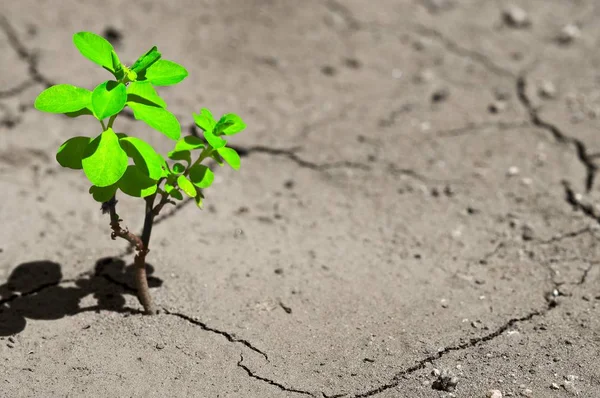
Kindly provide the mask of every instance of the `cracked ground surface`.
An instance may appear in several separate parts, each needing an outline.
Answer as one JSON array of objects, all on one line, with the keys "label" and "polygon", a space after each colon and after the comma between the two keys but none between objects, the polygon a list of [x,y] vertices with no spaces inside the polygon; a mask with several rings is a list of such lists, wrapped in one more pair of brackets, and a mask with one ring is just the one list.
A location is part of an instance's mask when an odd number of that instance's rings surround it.
[{"label": "cracked ground surface", "polygon": [[[538,397],[600,397],[600,268],[597,166],[600,90],[597,52],[599,6],[593,1],[528,0],[512,2],[527,11],[532,24],[520,30],[503,22],[503,0],[373,0],[301,0],[150,1],[54,2],[23,0],[2,5],[0,20],[0,186],[3,194],[0,212],[0,381],[2,394],[13,397],[62,396],[343,397],[443,397],[452,392],[435,390],[436,370],[450,370],[458,379],[454,396],[483,398],[490,389]],[[184,64],[191,75],[176,88],[160,91],[189,133],[192,113],[204,105],[218,114],[233,111],[243,116],[249,129],[231,141],[243,156],[239,173],[217,167],[215,185],[208,190],[204,213],[187,203],[166,210],[154,229],[149,257],[151,291],[163,313],[153,317],[140,316],[131,274],[132,250],[110,239],[108,220],[87,193],[88,185],[82,173],[59,168],[54,159],[55,149],[66,139],[98,128],[89,118],[72,120],[33,111],[33,98],[48,85],[64,82],[92,88],[107,76],[78,54],[70,38],[79,29],[103,33],[108,29],[121,33],[114,46],[126,63],[155,43],[165,57]],[[126,117],[117,119],[118,128],[144,138],[166,154],[171,144],[163,137]],[[135,200],[120,197],[119,213],[132,230],[141,230],[143,206]],[[577,23],[582,35],[566,45],[555,41],[563,26]],[[551,81],[557,90],[541,90]]]}]

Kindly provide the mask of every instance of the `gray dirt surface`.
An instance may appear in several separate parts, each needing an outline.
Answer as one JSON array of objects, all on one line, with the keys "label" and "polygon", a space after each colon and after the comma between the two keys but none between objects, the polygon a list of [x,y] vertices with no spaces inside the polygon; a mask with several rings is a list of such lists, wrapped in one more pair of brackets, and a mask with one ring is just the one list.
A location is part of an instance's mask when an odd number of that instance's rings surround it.
[{"label": "gray dirt surface", "polygon": [[[4,397],[453,397],[484,397],[493,389],[507,396],[564,397],[600,397],[600,191],[595,177],[599,158],[600,81],[598,52],[600,3],[593,0],[414,0],[280,0],[66,1],[2,0],[0,10],[0,332],[0,395]],[[188,135],[193,113],[206,106],[218,115],[234,111],[243,117],[249,128],[230,142],[244,154],[240,172],[217,167],[215,185],[207,190],[204,212],[188,202],[169,208],[154,228],[149,256],[151,292],[163,313],[153,317],[140,315],[129,266],[134,258],[125,241],[111,241],[108,220],[88,193],[89,184],[81,172],[61,168],[54,159],[57,147],[71,136],[96,134],[99,126],[90,118],[70,119],[33,110],[33,99],[51,84],[68,83],[92,88],[109,75],[79,55],[71,42],[72,33],[83,30],[120,36],[114,46],[127,64],[153,45],[191,73],[180,85],[160,91]],[[141,123],[119,117],[117,129],[142,137],[166,155],[173,143]],[[121,196],[117,211],[134,232],[142,227],[142,201]],[[451,386],[438,391],[436,380],[445,375]],[[507,23],[507,11],[523,22]]]}]

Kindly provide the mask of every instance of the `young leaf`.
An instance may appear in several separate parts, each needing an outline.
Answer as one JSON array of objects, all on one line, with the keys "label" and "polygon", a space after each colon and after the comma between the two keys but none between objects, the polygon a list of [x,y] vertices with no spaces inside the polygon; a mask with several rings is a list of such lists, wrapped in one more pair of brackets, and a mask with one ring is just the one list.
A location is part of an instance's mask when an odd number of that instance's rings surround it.
[{"label": "young leaf", "polygon": [[129,157],[131,157],[140,171],[153,180],[157,180],[161,178],[163,174],[164,159],[157,153],[151,145],[140,139],[135,137],[126,137],[119,140],[122,147]]},{"label": "young leaf", "polygon": [[165,86],[177,84],[188,76],[187,70],[182,66],[172,61],[161,59],[147,68],[143,77],[155,86]]},{"label": "young leaf", "polygon": [[229,135],[233,135],[238,133],[245,129],[246,125],[238,115],[232,113],[223,115],[216,125],[214,129],[214,134],[218,136],[222,134]]},{"label": "young leaf", "polygon": [[161,58],[161,54],[157,51],[157,47],[155,46],[139,58],[130,68],[132,70],[138,74],[142,73],[144,71]]},{"label": "young leaf", "polygon": [[217,151],[220,156],[234,169],[237,170],[240,168],[240,162],[241,164],[240,158],[238,154],[234,149],[226,147],[222,147],[224,148],[219,148]]},{"label": "young leaf", "polygon": [[79,111],[91,105],[91,100],[92,92],[86,89],[67,84],[58,84],[50,87],[42,91],[37,97],[34,103],[34,107],[38,110],[51,113],[66,113]]},{"label": "young leaf", "polygon": [[78,32],[73,37],[73,42],[83,56],[114,73],[115,71],[113,64],[113,60],[112,53],[114,50],[113,46],[104,38],[96,34],[89,32]]},{"label": "young leaf", "polygon": [[187,179],[184,175],[180,175],[177,179],[177,183],[180,188],[190,197],[195,197],[196,195],[196,189],[189,179]]},{"label": "young leaf", "polygon": [[201,165],[194,165],[190,170],[189,174],[189,178],[193,184],[199,188],[207,188],[213,183],[214,179],[214,173],[207,166]]},{"label": "young leaf", "polygon": [[175,174],[179,174],[183,173],[186,169],[186,167],[180,163],[175,163],[173,166],[172,170]]},{"label": "young leaf", "polygon": [[218,149],[223,147],[226,145],[227,141],[215,135],[211,132],[205,131],[203,135],[204,135],[204,137],[213,149]]},{"label": "young leaf", "polygon": [[117,54],[114,50],[114,48],[111,52],[112,66],[112,72],[115,77],[119,81],[123,79],[124,75],[124,69],[122,64]]},{"label": "young leaf", "polygon": [[133,110],[134,116],[137,120],[141,120],[148,124],[151,127],[164,134],[169,138],[175,140],[179,139],[181,132],[181,127],[179,122],[175,116],[165,109],[158,107],[148,105],[133,101],[128,101],[127,104]]},{"label": "young leaf", "polygon": [[93,92],[91,98],[93,112],[97,119],[101,120],[119,113],[124,107],[127,100],[126,86],[120,82],[112,81],[105,81],[96,87]]},{"label": "young leaf", "polygon": [[117,189],[117,185],[116,183],[106,187],[100,187],[93,185],[89,188],[89,192],[97,202],[105,202],[111,199],[115,193]]},{"label": "young leaf", "polygon": [[157,181],[150,178],[136,165],[129,165],[121,179],[118,182],[119,189],[128,195],[135,197],[145,197],[154,194],[157,190]]},{"label": "young leaf", "polygon": [[196,195],[194,199],[195,202],[198,208],[202,209],[203,207],[203,202],[204,196],[201,191],[201,189],[196,187]]},{"label": "young leaf", "polygon": [[85,174],[91,183],[99,187],[106,187],[115,183],[121,178],[127,169],[128,161],[127,155],[119,144],[119,140],[117,136],[111,128],[109,128],[89,143],[84,151],[82,161],[82,166]]},{"label": "young leaf", "polygon": [[147,102],[147,105],[151,105],[158,106],[162,108],[166,108],[167,106],[166,102],[158,95],[152,84],[146,81],[138,82],[131,82],[127,87],[128,101],[136,102],[141,103]]},{"label": "young leaf", "polygon": [[193,117],[196,125],[201,128],[205,132],[212,133],[217,122],[216,121],[210,111],[206,108],[202,108],[199,114],[193,113]]},{"label": "young leaf", "polygon": [[59,148],[56,155],[56,158],[59,164],[63,167],[74,169],[82,169],[82,157],[87,146],[92,139],[88,137],[77,136],[70,139],[63,143]]}]

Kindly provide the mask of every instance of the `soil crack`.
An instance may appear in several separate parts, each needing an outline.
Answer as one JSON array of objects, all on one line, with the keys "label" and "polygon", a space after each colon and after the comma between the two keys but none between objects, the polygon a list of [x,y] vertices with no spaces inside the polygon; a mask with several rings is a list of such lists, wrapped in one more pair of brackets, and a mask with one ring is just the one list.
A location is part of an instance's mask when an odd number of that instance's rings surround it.
[{"label": "soil crack", "polygon": [[568,136],[555,125],[541,119],[537,108],[535,108],[527,94],[527,83],[526,76],[519,76],[516,83],[517,97],[528,113],[531,121],[534,125],[551,133],[557,142],[568,145],[572,145],[575,149],[578,158],[584,166],[586,170],[585,184],[586,192],[590,192],[593,186],[597,170],[597,166],[593,162],[593,156],[589,154],[585,143],[579,139]]},{"label": "soil crack", "polygon": [[249,377],[256,379],[274,386],[278,388],[283,391],[312,396],[313,397],[317,397],[313,393],[306,391],[296,389],[292,388],[286,387],[284,385],[273,380],[268,379],[264,377],[256,375],[253,371],[243,364],[244,359],[243,354],[240,354],[240,359],[237,363],[237,366],[243,369]]},{"label": "soil crack", "polygon": [[542,309],[533,311],[519,318],[513,318],[508,321],[491,333],[483,336],[469,339],[469,341],[459,344],[450,346],[417,362],[416,364],[406,369],[399,372],[393,377],[391,382],[363,393],[353,395],[353,398],[366,397],[373,396],[399,386],[401,381],[400,379],[417,371],[425,368],[426,364],[440,359],[447,354],[452,352],[459,351],[477,346],[478,344],[488,342],[498,337],[517,324],[527,322],[538,316],[543,316],[557,306],[555,301],[548,301],[547,306]]},{"label": "soil crack", "polygon": [[266,353],[256,347],[251,343],[244,339],[237,338],[234,334],[214,328],[209,326],[205,323],[195,318],[182,313],[174,312],[168,310],[163,307],[162,311],[166,314],[178,317],[194,325],[199,326],[202,330],[217,334],[222,336],[226,338],[229,342],[234,343],[238,343],[243,345],[262,356],[268,361],[268,357]]}]

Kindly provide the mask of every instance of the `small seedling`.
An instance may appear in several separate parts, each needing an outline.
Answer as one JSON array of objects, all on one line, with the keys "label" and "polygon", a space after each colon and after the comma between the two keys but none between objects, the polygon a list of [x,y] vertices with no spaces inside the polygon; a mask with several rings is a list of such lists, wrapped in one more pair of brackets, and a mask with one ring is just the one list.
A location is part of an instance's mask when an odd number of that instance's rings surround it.
[{"label": "small seedling", "polygon": [[[148,289],[145,258],[149,250],[149,241],[154,219],[166,204],[173,204],[184,199],[184,194],[195,201],[201,209],[204,197],[202,190],[210,186],[215,178],[212,170],[201,162],[211,158],[222,166],[226,162],[236,171],[240,166],[240,157],[234,149],[228,147],[225,137],[240,133],[246,126],[239,116],[229,113],[216,120],[207,108],[193,115],[194,122],[203,132],[203,139],[195,135],[181,137],[181,126],[178,120],[167,108],[167,104],[158,94],[154,87],[176,85],[188,76],[187,70],[175,62],[163,59],[155,46],[128,67],[121,62],[112,45],[102,37],[90,32],[78,32],[73,37],[73,43],[82,55],[111,73],[115,78],[101,83],[92,90],[67,84],[54,85],[42,91],[35,100],[35,108],[44,112],[64,114],[70,117],[90,115],[96,118],[101,126],[101,133],[95,137],[77,136],[69,139],[58,148],[56,159],[61,166],[73,169],[82,169],[91,184],[89,191],[95,201],[102,203],[102,212],[110,214],[111,238],[121,237],[135,247],[136,253],[134,264],[138,297],[146,314],[157,313]],[[143,140],[114,130],[114,122],[127,106],[135,119],[144,122],[177,143],[167,156],[176,163],[169,164],[152,146]],[[117,192],[145,199],[145,218],[142,236],[137,236],[121,226],[122,221],[116,211],[116,196]]]}]

